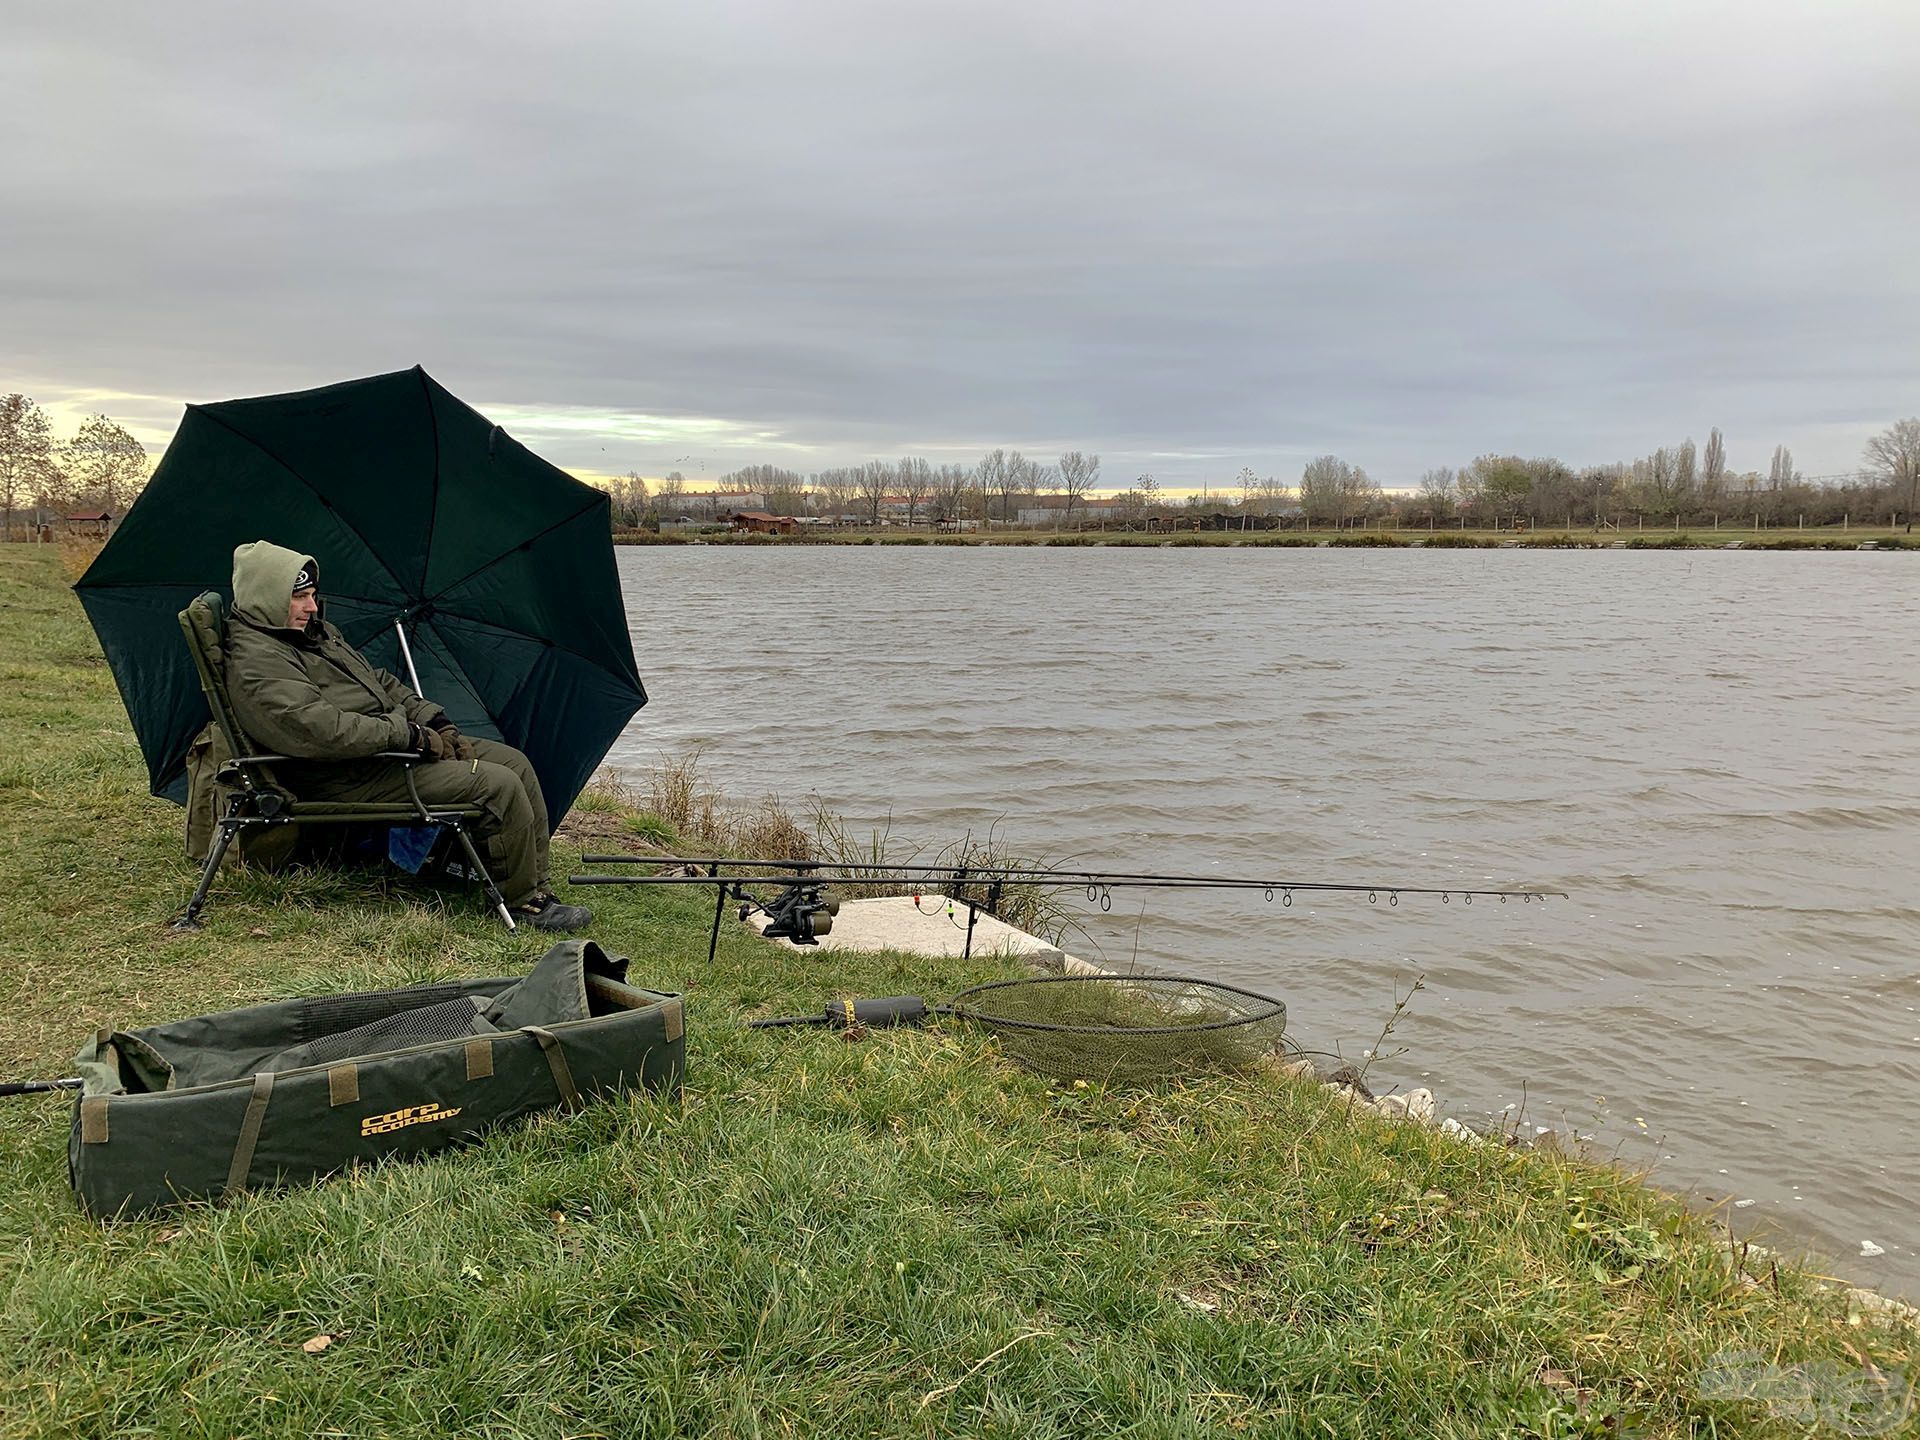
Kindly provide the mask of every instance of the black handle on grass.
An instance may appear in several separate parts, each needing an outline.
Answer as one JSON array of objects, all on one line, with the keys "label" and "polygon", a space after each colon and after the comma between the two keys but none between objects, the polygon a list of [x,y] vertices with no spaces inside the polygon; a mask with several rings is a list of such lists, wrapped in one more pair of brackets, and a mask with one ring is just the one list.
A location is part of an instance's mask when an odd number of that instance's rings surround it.
[{"label": "black handle on grass", "polygon": [[0,1082],[0,1098],[70,1089],[80,1089],[84,1082],[78,1077],[68,1077],[63,1079],[44,1081]]},{"label": "black handle on grass", "polygon": [[750,1028],[769,1028],[804,1025],[879,1028],[923,1024],[928,1016],[928,1005],[920,996],[893,996],[872,998],[844,998],[827,1003],[821,1014],[761,1019],[749,1022]]}]

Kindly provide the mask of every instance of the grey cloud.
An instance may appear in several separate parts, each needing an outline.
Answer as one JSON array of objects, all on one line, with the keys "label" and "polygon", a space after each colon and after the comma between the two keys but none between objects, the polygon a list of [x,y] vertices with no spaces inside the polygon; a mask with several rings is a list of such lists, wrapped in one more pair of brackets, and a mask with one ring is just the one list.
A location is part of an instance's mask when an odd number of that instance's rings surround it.
[{"label": "grey cloud", "polygon": [[[44,6],[26,11],[0,67],[0,117],[20,139],[0,162],[9,213],[0,282],[19,381],[208,398],[309,384],[420,361],[476,402],[722,419],[805,446],[825,465],[939,436],[958,448],[1050,442],[1136,458],[1179,485],[1337,448],[1392,482],[1492,447],[1604,461],[1721,424],[1742,467],[1786,440],[1809,468],[1850,468],[1867,432],[1920,406],[1920,267],[1914,260],[1920,113],[1900,60],[1920,43],[1909,6],[1776,4],[1733,7],[1325,6],[937,5],[426,7]],[[662,471],[671,455],[556,434],[561,463]]]}]

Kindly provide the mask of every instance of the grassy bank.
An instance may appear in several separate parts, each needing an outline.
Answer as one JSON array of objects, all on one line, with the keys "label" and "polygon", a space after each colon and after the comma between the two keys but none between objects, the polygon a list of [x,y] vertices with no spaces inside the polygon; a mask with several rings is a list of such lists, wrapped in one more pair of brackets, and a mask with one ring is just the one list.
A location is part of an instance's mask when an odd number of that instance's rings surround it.
[{"label": "grassy bank", "polygon": [[1880,549],[1920,551],[1920,536],[1884,527],[1830,527],[1810,529],[1682,529],[1534,531],[1467,529],[1380,529],[1193,532],[1069,531],[1001,529],[933,534],[926,529],[812,529],[789,535],[733,534],[721,529],[618,533],[615,543],[635,545],[850,545],[1089,548],[1231,548],[1286,549],[1326,547],[1492,549],[1728,549],[1774,551],[1856,551],[1865,543]]},{"label": "grassy bank", "polygon": [[[704,963],[708,906],[696,896],[595,892],[598,939],[633,958],[637,981],[688,992],[689,1090],[680,1102],[641,1097],[514,1127],[473,1150],[165,1217],[100,1226],[78,1216],[65,1185],[66,1104],[53,1099],[0,1101],[0,1436],[1140,1435],[1805,1434],[1779,1406],[1715,1395],[1714,1357],[1738,1351],[1848,1379],[1915,1363],[1913,1334],[1885,1329],[1799,1270],[1743,1281],[1721,1235],[1631,1179],[1555,1155],[1460,1141],[1350,1113],[1314,1085],[1262,1073],[1133,1093],[1052,1085],[1010,1069],[969,1029],[840,1036],[746,1032],[743,1014],[813,1008],[831,992],[946,994],[972,976],[903,955],[790,957],[728,927],[715,965]],[[191,888],[175,808],[152,799],[109,676],[51,553],[0,546],[0,835],[12,863],[0,903],[0,1074],[55,1075],[94,1025],[135,1025],[266,998],[514,970],[538,947],[506,936],[473,905],[359,874],[224,879],[202,934],[174,936],[163,924]]]}]

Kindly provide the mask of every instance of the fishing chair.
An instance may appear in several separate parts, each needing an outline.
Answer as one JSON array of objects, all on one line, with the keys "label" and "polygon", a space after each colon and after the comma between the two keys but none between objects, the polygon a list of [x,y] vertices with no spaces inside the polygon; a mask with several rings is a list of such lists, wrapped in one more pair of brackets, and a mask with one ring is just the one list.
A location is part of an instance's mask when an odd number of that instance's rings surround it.
[{"label": "fishing chair", "polygon": [[205,592],[189,603],[178,617],[215,725],[231,756],[218,769],[215,785],[230,792],[223,812],[215,818],[216,832],[200,879],[184,914],[172,925],[177,930],[200,929],[199,917],[226,850],[243,831],[275,827],[362,825],[383,826],[443,826],[452,832],[465,852],[472,876],[480,882],[492,906],[511,930],[518,929],[511,912],[480,856],[471,831],[485,816],[476,804],[429,806],[421,800],[413,771],[423,758],[411,752],[384,752],[373,757],[403,766],[411,803],[301,801],[275,779],[271,766],[294,757],[255,752],[232,707],[226,680],[227,604],[217,592]]}]

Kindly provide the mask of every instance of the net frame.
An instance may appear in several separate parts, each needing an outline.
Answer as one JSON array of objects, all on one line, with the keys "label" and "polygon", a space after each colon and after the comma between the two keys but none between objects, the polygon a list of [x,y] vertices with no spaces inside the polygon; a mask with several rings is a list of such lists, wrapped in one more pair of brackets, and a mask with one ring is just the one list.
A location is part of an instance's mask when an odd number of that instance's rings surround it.
[{"label": "net frame", "polygon": [[[981,1025],[995,1035],[1008,1055],[1026,1068],[1056,1077],[1139,1083],[1198,1071],[1243,1068],[1283,1047],[1286,1004],[1274,997],[1206,977],[1179,975],[1100,974],[1027,977],[989,982],[959,992],[941,1011]],[[982,1008],[980,997],[1043,994],[1066,996],[1076,994],[1129,998],[1144,1006],[1210,1006],[1219,1017],[1160,1024],[1081,1023],[1066,1019],[1033,1019]]]}]

